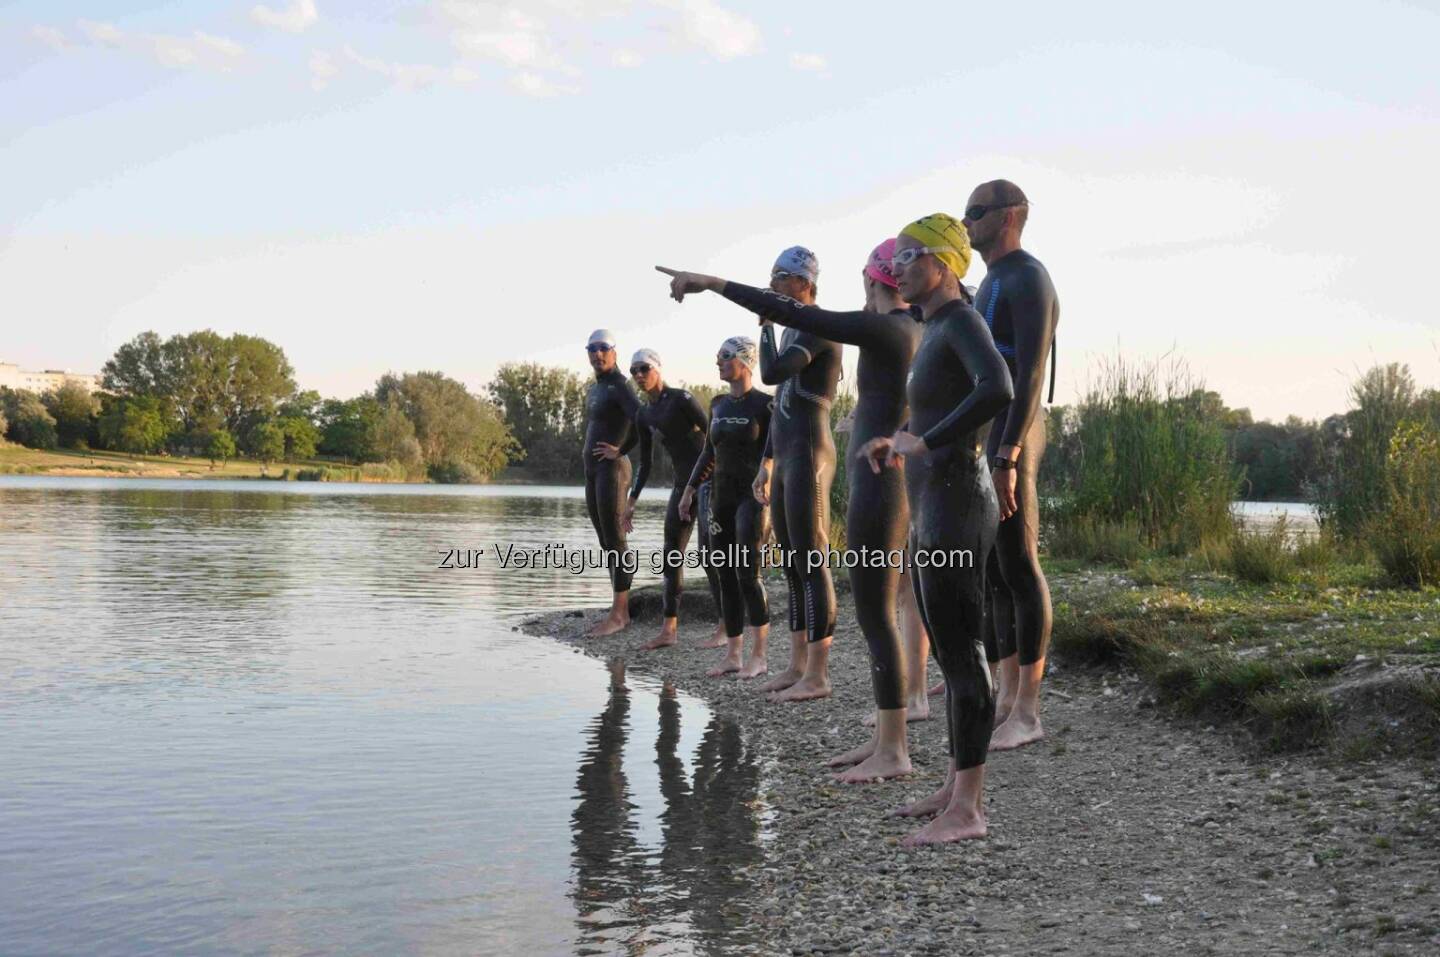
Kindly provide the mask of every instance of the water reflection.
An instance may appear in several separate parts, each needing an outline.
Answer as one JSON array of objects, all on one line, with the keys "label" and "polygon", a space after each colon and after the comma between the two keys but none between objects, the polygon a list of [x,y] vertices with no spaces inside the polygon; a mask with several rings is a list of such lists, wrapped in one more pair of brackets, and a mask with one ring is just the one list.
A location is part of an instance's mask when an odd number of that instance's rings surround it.
[{"label": "water reflection", "polygon": [[576,782],[577,802],[572,818],[575,869],[573,895],[577,913],[577,954],[719,953],[752,940],[742,907],[738,903],[745,886],[737,870],[760,860],[761,822],[756,810],[761,767],[733,721],[712,716],[695,756],[693,777],[687,773],[680,751],[682,709],[672,684],[666,683],[658,699],[659,722],[655,758],[663,800],[660,847],[652,849],[642,842],[624,762],[632,706],[623,659],[610,662],[610,692],[607,704],[592,726]]}]

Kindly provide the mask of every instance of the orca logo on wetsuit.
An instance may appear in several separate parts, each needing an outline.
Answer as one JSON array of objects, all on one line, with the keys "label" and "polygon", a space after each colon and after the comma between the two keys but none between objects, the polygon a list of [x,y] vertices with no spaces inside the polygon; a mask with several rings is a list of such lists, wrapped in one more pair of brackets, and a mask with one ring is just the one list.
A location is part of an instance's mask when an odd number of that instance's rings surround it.
[{"label": "orca logo on wetsuit", "polygon": [[751,420],[747,417],[725,417],[717,416],[713,421],[717,423],[721,423],[739,425],[744,425],[749,424]]}]

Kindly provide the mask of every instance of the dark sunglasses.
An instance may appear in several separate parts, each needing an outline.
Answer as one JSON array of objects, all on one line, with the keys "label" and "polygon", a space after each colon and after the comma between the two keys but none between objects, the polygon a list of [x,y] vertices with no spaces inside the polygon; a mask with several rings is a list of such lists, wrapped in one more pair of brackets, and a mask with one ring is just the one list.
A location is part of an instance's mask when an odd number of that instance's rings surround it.
[{"label": "dark sunglasses", "polygon": [[648,364],[637,364],[631,367],[630,371],[632,375],[638,375],[647,374],[651,371],[652,366]]},{"label": "dark sunglasses", "polygon": [[592,354],[612,351],[614,347],[601,343],[591,343],[586,346],[586,351]]},{"label": "dark sunglasses", "polygon": [[967,220],[974,221],[980,220],[990,212],[995,210],[1015,207],[1028,206],[1028,201],[996,204],[977,204],[969,206],[965,209],[964,215]]},{"label": "dark sunglasses", "polygon": [[717,361],[729,361],[735,359],[737,354],[734,350],[723,349],[717,352]]}]

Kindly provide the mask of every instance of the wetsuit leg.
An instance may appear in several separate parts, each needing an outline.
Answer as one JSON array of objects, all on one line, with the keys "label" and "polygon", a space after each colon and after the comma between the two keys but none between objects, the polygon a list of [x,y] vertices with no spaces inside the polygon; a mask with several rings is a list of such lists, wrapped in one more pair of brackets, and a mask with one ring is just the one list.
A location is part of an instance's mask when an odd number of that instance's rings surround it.
[{"label": "wetsuit leg", "polygon": [[684,554],[695,522],[682,520],[679,513],[679,503],[686,486],[682,479],[672,490],[667,507],[664,528],[663,547],[664,551],[663,584],[663,616],[669,618],[678,616],[680,597],[683,591]]},{"label": "wetsuit leg", "polygon": [[1015,626],[1013,601],[1001,575],[998,554],[998,542],[997,547],[992,550],[986,568],[988,604],[988,619],[985,631],[985,644],[987,660],[993,664],[1015,654]]},{"label": "wetsuit leg", "polygon": [[768,599],[760,574],[761,546],[766,534],[766,509],[750,495],[742,500],[736,511],[736,536],[743,549],[743,564],[737,571],[739,589],[744,603],[746,622],[753,627],[769,623]]},{"label": "wetsuit leg", "polygon": [[1037,478],[1046,443],[1045,416],[1037,414],[1023,441],[1018,467],[1016,496],[1018,512],[1000,524],[995,544],[993,567],[999,581],[991,583],[992,607],[997,636],[1005,636],[999,647],[1001,659],[1018,652],[1020,666],[1032,665],[1046,657],[1052,625],[1052,606],[1049,588],[1038,557],[1039,509]]},{"label": "wetsuit leg", "polygon": [[627,558],[628,546],[621,522],[622,508],[627,496],[631,467],[628,459],[622,456],[611,462],[603,462],[595,468],[591,476],[587,474],[587,506],[590,510],[592,522],[596,528],[601,548],[609,564],[613,590],[617,593],[629,591],[635,566]]},{"label": "wetsuit leg", "polygon": [[[712,483],[708,481],[700,486],[696,499],[695,526],[698,533],[698,540],[701,551],[707,553],[713,549],[710,521],[711,509],[710,504]],[[717,618],[721,612],[721,597],[718,571],[713,564],[707,561],[702,566],[705,572]]]},{"label": "wetsuit leg", "polygon": [[877,708],[881,710],[899,709],[904,703],[904,662],[901,639],[896,620],[896,604],[900,569],[888,561],[889,554],[904,548],[909,522],[909,512],[902,468],[887,468],[876,476],[865,462],[853,461],[849,465],[849,500],[847,508],[847,535],[850,548],[867,552],[880,550],[887,558],[876,567],[866,567],[858,562],[849,571],[857,620],[869,647],[873,691]]},{"label": "wetsuit leg", "polygon": [[807,627],[805,612],[803,576],[803,556],[796,555],[789,528],[786,495],[785,467],[778,459],[775,463],[770,492],[771,516],[774,527],[775,537],[780,548],[782,568],[787,586],[789,628],[791,632],[805,631]]},{"label": "wetsuit leg", "polygon": [[[787,581],[793,579],[800,588],[804,611],[800,621],[810,643],[833,636],[836,616],[834,587],[828,560],[829,500],[836,458],[833,439],[822,423],[810,417],[808,442],[788,451],[785,461],[776,464],[783,479],[782,490],[771,500],[783,502],[784,519],[792,553]],[[818,556],[818,561],[809,561],[811,555]],[[797,618],[792,611],[792,624]]]},{"label": "wetsuit leg", "polygon": [[711,546],[713,551],[720,553],[712,560],[720,583],[721,604],[720,612],[727,636],[733,638],[743,635],[745,608],[742,598],[741,571],[735,566],[736,544],[739,539],[737,531],[737,513],[739,505],[736,495],[712,492],[711,509]]},{"label": "wetsuit leg", "polygon": [[[998,521],[998,507],[987,469],[978,462],[973,489],[937,482],[924,488],[919,524],[912,537],[913,580],[918,604],[931,640],[931,649],[945,677],[950,747],[958,771],[984,764],[992,731],[996,704],[983,644],[986,593],[984,572]],[[973,567],[961,567],[950,559],[952,549],[967,549],[973,557]]]}]

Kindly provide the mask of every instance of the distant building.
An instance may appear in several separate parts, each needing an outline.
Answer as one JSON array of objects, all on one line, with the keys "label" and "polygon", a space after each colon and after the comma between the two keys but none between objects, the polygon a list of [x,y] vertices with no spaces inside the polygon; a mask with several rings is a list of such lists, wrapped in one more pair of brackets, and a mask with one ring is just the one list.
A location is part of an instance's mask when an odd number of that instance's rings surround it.
[{"label": "distant building", "polygon": [[58,388],[68,383],[76,383],[93,393],[101,388],[101,379],[99,375],[73,373],[68,370],[49,369],[40,371],[31,371],[21,370],[16,364],[0,362],[0,386],[42,393]]}]

